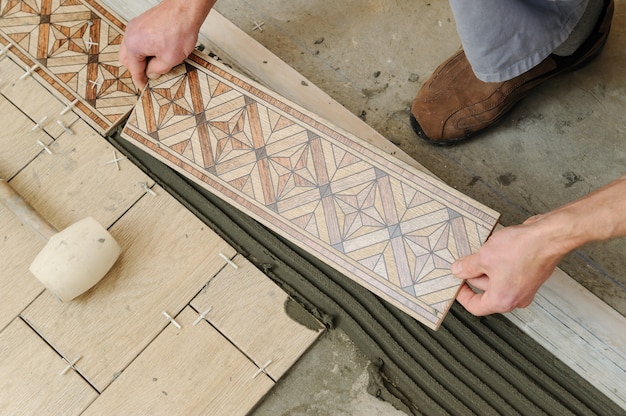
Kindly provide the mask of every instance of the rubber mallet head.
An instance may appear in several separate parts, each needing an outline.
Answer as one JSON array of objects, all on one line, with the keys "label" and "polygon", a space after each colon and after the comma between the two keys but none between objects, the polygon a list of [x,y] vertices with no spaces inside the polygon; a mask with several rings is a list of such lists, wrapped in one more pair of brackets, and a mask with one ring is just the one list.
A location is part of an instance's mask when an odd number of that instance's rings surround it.
[{"label": "rubber mallet head", "polygon": [[69,301],[80,295],[92,287],[104,277],[119,257],[121,250],[119,245],[106,229],[101,226],[97,221],[90,217],[84,219],[59,232],[43,218],[14,191],[12,187],[4,180],[0,179],[0,202],[4,203],[23,223],[29,225],[45,239],[47,243],[37,256],[31,265],[30,270],[44,285],[53,294],[62,301]]}]

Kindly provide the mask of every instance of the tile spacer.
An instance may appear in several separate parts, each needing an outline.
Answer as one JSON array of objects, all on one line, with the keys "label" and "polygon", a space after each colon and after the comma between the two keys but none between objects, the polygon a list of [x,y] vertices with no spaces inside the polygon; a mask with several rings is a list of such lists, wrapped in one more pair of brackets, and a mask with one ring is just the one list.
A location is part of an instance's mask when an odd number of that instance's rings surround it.
[{"label": "tile spacer", "polygon": [[0,60],[4,59],[8,54],[7,55],[8,50],[14,45],[12,43],[8,43],[5,48],[1,47],[0,48]]},{"label": "tile spacer", "polygon": [[152,196],[157,196],[157,195],[153,190],[149,188],[147,183],[145,182],[141,182],[143,183],[140,183],[141,188],[147,193],[148,193]]},{"label": "tile spacer", "polygon": [[235,269],[238,269],[238,267],[232,260],[222,253],[220,251],[219,255],[225,262]]},{"label": "tile spacer", "polygon": [[209,307],[206,311],[200,314],[199,314],[198,318],[193,322],[194,327],[196,325],[204,319],[205,319],[207,315],[212,309],[212,307]]},{"label": "tile spacer", "polygon": [[46,116],[44,116],[39,122],[35,123],[35,124],[30,130],[30,132],[33,132],[38,129],[42,129],[43,123],[49,118]]},{"label": "tile spacer", "polygon": [[77,98],[72,102],[67,105],[60,113],[60,115],[63,115],[67,113],[72,110],[73,107],[78,103],[79,99]]},{"label": "tile spacer", "polygon": [[272,360],[270,359],[254,373],[252,377],[253,379],[257,377],[259,374],[263,373],[267,375],[268,375],[266,371],[267,367],[272,363]]},{"label": "tile spacer", "polygon": [[98,78],[94,81],[95,80],[89,80],[89,84],[90,82],[92,84],[91,88],[94,89],[96,89],[102,86],[102,82],[98,80],[100,80],[100,78]]},{"label": "tile spacer", "polygon": [[127,158],[126,156],[122,156],[118,158],[115,150],[113,150],[113,160],[106,162],[105,165],[111,164],[115,164],[118,171],[120,170],[119,161],[126,160]]},{"label": "tile spacer", "polygon": [[98,46],[98,43],[92,41],[92,37],[90,36],[88,41],[85,42],[86,46],[89,48],[91,48],[93,46]]},{"label": "tile spacer", "polygon": [[82,356],[78,356],[77,358],[72,361],[71,362],[64,358],[63,359],[69,364],[58,374],[60,375],[64,375],[71,369],[73,369],[75,372],[76,370],[75,364],[82,358]]},{"label": "tile spacer", "polygon": [[166,318],[171,323],[178,329],[180,329],[182,328],[180,324],[172,317],[165,311],[162,311],[162,313]]},{"label": "tile spacer", "polygon": [[22,80],[30,76],[39,66],[39,64],[36,64],[31,67],[27,69],[25,73],[20,76],[19,79]]},{"label": "tile spacer", "polygon": [[52,152],[49,148],[48,145],[44,144],[41,140],[37,140],[37,144],[40,145],[44,149],[46,153],[51,154],[52,154]]},{"label": "tile spacer", "polygon": [[58,119],[56,120],[57,124],[67,133],[71,135],[74,135],[74,132],[60,120]]},{"label": "tile spacer", "polygon": [[261,22],[254,21],[254,26],[252,30],[260,30],[258,31],[263,32],[263,30],[262,26],[263,26],[265,22],[261,21]]}]

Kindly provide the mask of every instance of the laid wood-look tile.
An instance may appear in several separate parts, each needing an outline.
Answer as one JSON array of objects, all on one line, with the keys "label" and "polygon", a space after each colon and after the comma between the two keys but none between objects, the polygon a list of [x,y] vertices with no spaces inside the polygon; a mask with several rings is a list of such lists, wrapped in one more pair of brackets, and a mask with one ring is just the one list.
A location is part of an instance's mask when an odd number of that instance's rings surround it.
[{"label": "laid wood-look tile", "polygon": [[[65,134],[48,146],[52,153],[48,154],[43,152],[11,181],[14,188],[43,216],[58,229],[62,229],[88,216],[93,217],[107,228],[114,222],[145,193],[140,184],[144,183],[153,184],[152,180],[127,160],[119,161],[120,170],[111,162],[114,158],[114,148],[83,121],[79,120],[73,124],[74,135]],[[121,154],[115,153],[118,159]]]},{"label": "laid wood-look tile", "polygon": [[205,321],[193,326],[196,313],[187,306],[176,318],[181,325],[181,330],[169,325],[96,401],[88,408],[84,415],[244,415],[273,387],[273,382],[264,373],[252,378],[257,369],[255,365]]},{"label": "laid wood-look tile", "polygon": [[81,372],[99,391],[103,391],[169,323],[162,313],[164,311],[172,316],[178,314],[224,264],[218,253],[233,257],[235,251],[160,187],[153,187],[156,196],[147,194],[109,229],[122,248],[122,254],[105,278],[83,295],[68,303],[61,303],[46,291],[21,314],[56,349],[66,356],[83,356],[78,365]]},{"label": "laid wood-look tile", "polygon": [[[146,192],[141,188],[140,183],[154,184],[149,178],[128,161],[120,161],[120,171],[110,162],[114,157],[114,149],[88,125],[71,112],[59,120],[72,120],[73,136],[65,132],[54,122],[57,118],[50,119],[48,125],[56,126],[58,130],[49,130],[61,138],[53,142],[51,135],[39,129],[32,131],[33,121],[23,111],[33,117],[37,117],[31,112],[49,109],[58,112],[64,107],[34,80],[29,78],[4,87],[3,92],[10,90],[9,96],[20,105],[20,109],[0,95],[0,110],[2,125],[0,129],[0,176],[6,179],[13,178],[10,183],[35,209],[58,229],[62,229],[87,216],[92,216],[107,228],[115,221]],[[23,226],[9,210],[0,205],[0,244],[1,248],[0,263],[0,284],[4,288],[0,293],[0,329],[4,327],[43,291],[44,287],[28,270],[30,265],[45,243],[38,235],[27,226]],[[2,70],[17,66],[5,57],[0,63]],[[37,141],[46,144],[52,154],[47,154]],[[10,70],[0,75],[11,74]]]},{"label": "laid wood-look tile", "polygon": [[[293,301],[288,295],[252,264],[240,255],[232,260],[239,268],[227,267],[211,280],[205,289],[190,304],[201,314],[210,309],[205,318],[259,366],[271,361],[265,372],[277,381],[297,360],[318,337],[324,327],[307,312]],[[300,324],[289,315],[295,315],[306,321]]]},{"label": "laid wood-look tile", "polygon": [[60,1],[56,0],[34,0],[30,1],[4,1],[0,13],[0,48],[12,44],[7,54],[20,62],[24,69],[39,65],[31,74],[63,102],[73,102],[77,97],[76,111],[80,113],[101,133],[107,133],[124,118],[136,102],[136,91],[129,72],[119,62],[117,58],[125,23],[111,12],[93,0]]},{"label": "laid wood-look tile", "polygon": [[24,74],[24,70],[9,57],[3,57],[5,58],[0,57],[0,92],[6,87],[12,83],[17,81],[20,76]]},{"label": "laid wood-look tile", "polygon": [[[29,133],[34,126],[38,130],[43,130],[49,134],[52,138],[57,138],[67,132],[62,126],[66,126],[71,131],[72,126],[79,117],[72,111],[61,114],[66,106],[51,94],[36,80],[31,77],[20,79],[21,74],[25,72],[10,59],[3,59],[0,63],[0,73],[3,78],[7,68],[7,77],[12,77],[0,91],[4,97],[10,101],[31,119],[30,126],[24,133]],[[19,69],[18,74],[14,76],[16,67]],[[44,143],[48,144],[51,139],[47,139]]]},{"label": "laid wood-look tile", "polygon": [[437,328],[458,292],[460,281],[451,274],[450,266],[454,260],[475,250],[486,240],[497,220],[498,214],[440,182],[347,133],[343,132],[217,63],[208,61],[199,54],[194,54],[186,62],[155,82],[143,93],[124,130],[124,136],[177,170],[285,237],[298,242],[313,254],[430,327]]},{"label": "laid wood-look tile", "polygon": [[78,374],[71,370],[61,374],[67,366],[66,362],[20,319],[16,319],[0,333],[0,412],[5,415],[79,415],[99,395]]},{"label": "laid wood-look tile", "polygon": [[30,131],[33,125],[32,121],[10,102],[0,95],[0,178],[8,180],[44,150],[37,142],[38,141],[47,144],[52,140],[50,136],[40,130]]},{"label": "laid wood-look tile", "polygon": [[44,246],[45,242],[40,236],[21,223],[4,205],[0,204],[0,285],[1,289],[0,294],[0,331],[5,327],[44,290],[44,286],[29,272],[29,266],[39,252]]}]

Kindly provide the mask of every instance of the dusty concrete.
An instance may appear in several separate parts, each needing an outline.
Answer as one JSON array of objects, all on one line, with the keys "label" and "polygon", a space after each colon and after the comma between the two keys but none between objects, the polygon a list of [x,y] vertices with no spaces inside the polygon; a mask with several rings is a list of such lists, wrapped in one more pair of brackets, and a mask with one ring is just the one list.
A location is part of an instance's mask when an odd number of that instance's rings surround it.
[{"label": "dusty concrete", "polygon": [[265,401],[253,414],[257,416],[300,416],[311,415],[346,416],[357,415],[382,416],[405,415],[406,413],[397,410],[389,403],[380,400],[366,392],[370,378],[367,367],[369,362],[342,330],[333,330],[325,333],[302,359],[297,363],[277,386],[270,392]]}]

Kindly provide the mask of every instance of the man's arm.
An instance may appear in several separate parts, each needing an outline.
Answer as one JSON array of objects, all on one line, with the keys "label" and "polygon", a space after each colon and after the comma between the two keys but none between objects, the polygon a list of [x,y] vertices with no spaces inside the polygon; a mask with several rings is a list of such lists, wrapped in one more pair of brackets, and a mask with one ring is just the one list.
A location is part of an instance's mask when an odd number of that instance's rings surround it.
[{"label": "man's arm", "polygon": [[[508,312],[516,308],[528,306],[532,301],[538,289],[550,276],[564,255],[588,242],[612,239],[626,235],[626,175],[584,197],[545,214],[530,218],[521,225],[503,228],[492,235],[478,252],[455,262],[451,268],[454,275],[467,281],[461,288],[457,300],[471,313],[479,316],[494,313]],[[476,294],[469,285],[479,290]]]},{"label": "man's arm", "polygon": [[133,80],[137,87],[141,89],[146,85],[148,78],[153,79],[166,73],[190,55],[195,48],[200,28],[214,4],[217,0],[163,0],[162,2],[129,22],[124,36],[119,55],[120,62],[130,70]]}]

